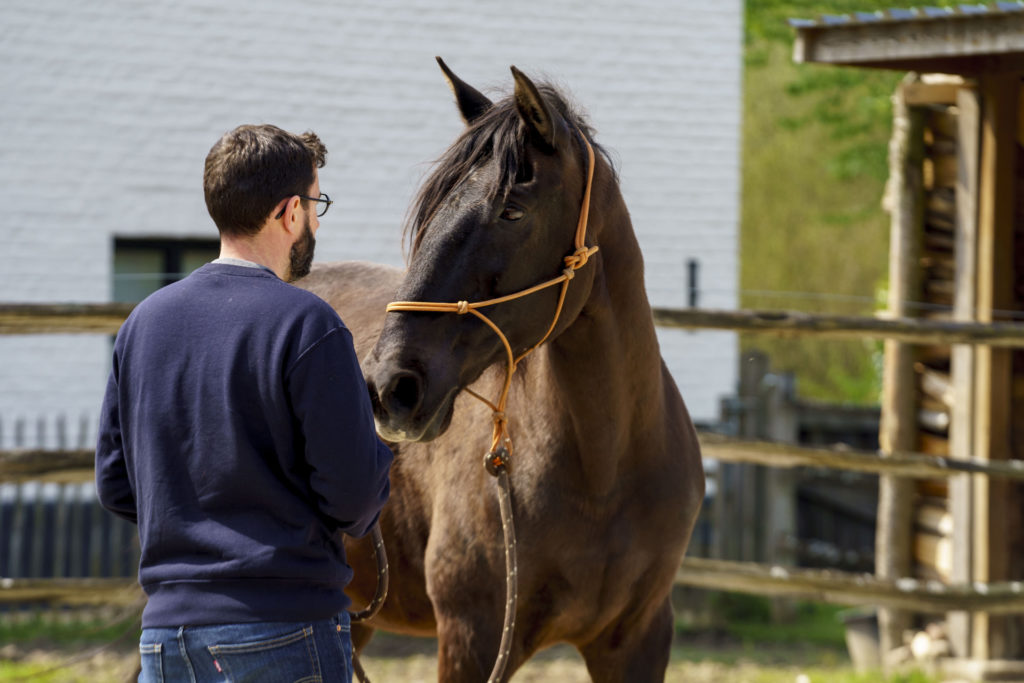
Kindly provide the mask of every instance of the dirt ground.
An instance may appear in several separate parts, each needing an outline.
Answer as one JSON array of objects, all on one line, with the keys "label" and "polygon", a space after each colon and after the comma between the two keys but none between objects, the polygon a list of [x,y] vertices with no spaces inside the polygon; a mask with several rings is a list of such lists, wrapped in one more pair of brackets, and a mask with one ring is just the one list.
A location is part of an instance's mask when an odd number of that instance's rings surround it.
[{"label": "dirt ground", "polygon": [[[0,646],[0,682],[22,681],[38,683],[120,683],[130,680],[136,664],[134,644],[124,644],[115,649],[104,651],[66,668],[50,672],[46,669],[68,662],[69,658],[89,653],[38,647]],[[721,651],[704,660],[690,652],[675,655],[664,680],[669,683],[822,683],[838,680],[849,680],[849,664],[838,657],[828,666],[777,663],[768,665],[744,658],[743,653],[734,653],[734,658]],[[436,651],[431,641],[375,639],[361,661],[372,683],[432,683],[437,680]],[[540,653],[517,672],[513,679],[514,683],[588,683],[590,679],[580,656],[569,646],[559,646]]]},{"label": "dirt ground", "polygon": [[[732,664],[713,661],[678,661],[671,662],[665,678],[666,683],[761,683],[765,681],[785,680],[789,683],[797,681],[802,670],[795,666],[790,675],[780,679],[765,672],[764,667],[751,661],[742,661]],[[581,658],[570,648],[555,648],[536,657],[516,672],[512,680],[516,683],[587,683],[591,681]],[[437,679],[436,658],[426,655],[414,655],[404,658],[364,658],[363,665],[373,683],[434,683]],[[823,677],[815,680],[823,683],[829,679]]]}]

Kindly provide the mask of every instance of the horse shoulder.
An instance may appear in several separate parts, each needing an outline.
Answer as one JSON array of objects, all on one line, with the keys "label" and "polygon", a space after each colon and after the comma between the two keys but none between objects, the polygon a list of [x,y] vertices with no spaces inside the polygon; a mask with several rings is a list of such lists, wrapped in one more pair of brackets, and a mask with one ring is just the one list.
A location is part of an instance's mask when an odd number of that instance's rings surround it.
[{"label": "horse shoulder", "polygon": [[663,360],[661,366],[664,390],[665,419],[667,446],[667,455],[678,464],[682,485],[689,494],[683,498],[689,501],[691,510],[689,514],[695,518],[705,494],[705,478],[702,457],[696,428],[676,384]]}]

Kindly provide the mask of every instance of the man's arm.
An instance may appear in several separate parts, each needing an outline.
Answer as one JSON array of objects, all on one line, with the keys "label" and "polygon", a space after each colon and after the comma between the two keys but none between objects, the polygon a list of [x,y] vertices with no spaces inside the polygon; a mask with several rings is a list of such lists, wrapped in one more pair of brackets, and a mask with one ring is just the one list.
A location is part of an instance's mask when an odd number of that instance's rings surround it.
[{"label": "man's arm", "polygon": [[108,382],[101,412],[98,440],[96,450],[95,475],[98,498],[103,506],[115,514],[137,524],[137,512],[135,500],[129,481],[120,426],[118,391],[116,371],[112,370]]},{"label": "man's arm", "polygon": [[390,494],[389,469],[393,457],[389,448],[377,437],[366,385],[357,361],[350,332],[342,327],[334,329],[303,354],[289,373],[287,381],[294,411],[305,438],[307,463],[311,468],[310,483],[318,498],[317,503],[321,511],[336,521],[343,532],[356,537],[366,535]]}]

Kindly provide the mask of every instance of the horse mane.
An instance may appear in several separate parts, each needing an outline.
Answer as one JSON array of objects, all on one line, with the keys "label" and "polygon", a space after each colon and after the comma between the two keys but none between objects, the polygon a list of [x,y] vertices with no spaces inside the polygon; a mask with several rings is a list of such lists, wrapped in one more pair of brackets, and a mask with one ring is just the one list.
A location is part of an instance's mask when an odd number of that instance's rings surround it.
[{"label": "horse mane", "polygon": [[[403,241],[409,245],[411,259],[418,250],[428,225],[445,198],[462,180],[483,163],[492,159],[498,159],[498,176],[490,192],[490,198],[507,195],[516,181],[523,164],[527,129],[521,120],[513,97],[509,95],[499,100],[464,129],[461,135],[435,162],[434,169],[424,183],[410,208],[403,234]],[[548,103],[554,107],[571,126],[575,126],[590,142],[596,153],[601,154],[615,171],[607,152],[592,140],[593,131],[582,113],[570,105],[567,97],[551,84],[541,83],[537,87]]]}]

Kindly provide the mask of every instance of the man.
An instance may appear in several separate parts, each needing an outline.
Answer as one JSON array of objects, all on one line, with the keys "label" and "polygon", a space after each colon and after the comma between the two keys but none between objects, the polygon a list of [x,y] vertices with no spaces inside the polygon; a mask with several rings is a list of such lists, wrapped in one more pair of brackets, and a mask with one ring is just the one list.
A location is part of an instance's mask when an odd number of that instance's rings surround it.
[{"label": "man", "polygon": [[286,283],[309,272],[320,217],[332,203],[320,190],[317,169],[324,166],[326,150],[315,134],[293,135],[273,126],[242,126],[222,136],[207,156],[204,177],[206,205],[221,235],[221,257],[178,282],[159,290],[137,306],[118,333],[102,412],[96,459],[98,497],[107,509],[138,524],[141,547],[139,581],[149,598],[143,617],[141,681],[306,680],[351,681],[351,644],[344,588],[353,575],[346,562],[340,532],[359,537],[371,528],[388,496],[391,452],[376,436],[367,390],[355,356],[351,335],[335,312],[316,296]]}]

